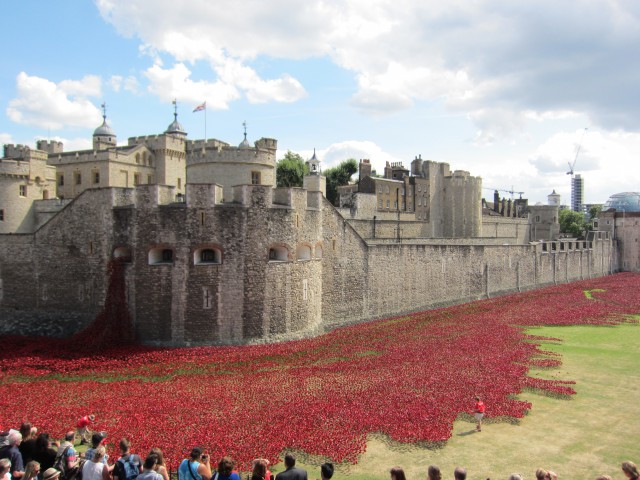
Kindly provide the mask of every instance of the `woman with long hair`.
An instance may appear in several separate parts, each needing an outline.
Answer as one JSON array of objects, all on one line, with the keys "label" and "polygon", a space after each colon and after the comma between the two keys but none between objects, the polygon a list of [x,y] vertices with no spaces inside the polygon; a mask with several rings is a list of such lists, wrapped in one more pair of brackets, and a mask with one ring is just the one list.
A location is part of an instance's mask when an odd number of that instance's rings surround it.
[{"label": "woman with long hair", "polygon": [[32,480],[36,479],[40,471],[40,463],[34,460],[30,460],[26,465],[23,477],[21,478],[24,480]]},{"label": "woman with long hair", "polygon": [[111,476],[107,465],[103,463],[103,459],[106,455],[106,451],[104,446],[101,445],[96,448],[94,455],[91,460],[85,462],[82,471],[82,476],[83,480],[110,480]]},{"label": "woman with long hair", "polygon": [[630,461],[626,461],[622,463],[621,468],[626,477],[630,480],[637,480],[640,478],[640,474],[637,465]]},{"label": "woman with long hair", "polygon": [[163,477],[163,480],[169,480],[169,477],[164,458],[162,450],[159,448],[155,447],[151,449],[150,454],[154,454],[158,457],[157,468],[157,473]]},{"label": "woman with long hair", "polygon": [[235,462],[229,457],[223,457],[218,464],[217,475],[212,476],[212,479],[217,480],[240,480],[239,474],[234,470]]}]

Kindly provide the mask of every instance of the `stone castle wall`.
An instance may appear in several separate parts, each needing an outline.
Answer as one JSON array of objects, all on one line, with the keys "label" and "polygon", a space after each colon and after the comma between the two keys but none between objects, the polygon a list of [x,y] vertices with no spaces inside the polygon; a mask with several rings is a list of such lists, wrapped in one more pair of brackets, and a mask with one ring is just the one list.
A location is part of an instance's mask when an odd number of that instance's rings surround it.
[{"label": "stone castle wall", "polygon": [[[528,245],[483,245],[450,241],[445,244],[380,241],[368,243],[319,192],[243,185],[234,188],[235,203],[222,203],[220,185],[187,185],[186,202],[174,202],[175,188],[144,184],[134,189],[105,188],[85,191],[32,235],[0,235],[0,311],[2,331],[28,331],[40,328],[53,334],[69,334],[92,320],[104,302],[107,281],[106,265],[115,252],[126,252],[132,261],[125,266],[129,305],[139,335],[146,343],[168,345],[232,344],[281,340],[317,334],[325,329],[354,322],[606,274],[617,270],[612,241],[605,235],[590,242],[544,243]],[[203,248],[217,252],[219,262],[199,263]],[[171,261],[161,262],[163,250],[171,252]]]}]

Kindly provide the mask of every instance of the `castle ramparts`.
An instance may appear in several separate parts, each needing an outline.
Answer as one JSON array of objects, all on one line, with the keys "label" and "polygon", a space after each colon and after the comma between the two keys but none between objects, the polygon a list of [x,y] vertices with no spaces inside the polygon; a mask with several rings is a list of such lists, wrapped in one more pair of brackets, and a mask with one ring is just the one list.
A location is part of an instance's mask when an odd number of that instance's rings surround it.
[{"label": "castle ramparts", "polygon": [[608,274],[618,269],[613,241],[604,234],[588,242],[549,242],[520,245],[487,245],[468,239],[459,242],[434,239],[365,240],[321,194],[300,189],[276,189],[262,185],[240,185],[233,188],[232,202],[223,202],[220,185],[188,184],[184,201],[175,202],[174,187],[142,185],[134,189],[104,188],[85,191],[35,232],[17,243],[8,236],[0,236],[0,277],[3,291],[0,308],[6,327],[19,323],[23,332],[50,322],[71,332],[89,323],[102,306],[106,290],[106,263],[114,256],[125,258],[129,305],[138,333],[145,343],[163,345],[235,344],[274,341],[313,335],[343,324],[471,300]]}]

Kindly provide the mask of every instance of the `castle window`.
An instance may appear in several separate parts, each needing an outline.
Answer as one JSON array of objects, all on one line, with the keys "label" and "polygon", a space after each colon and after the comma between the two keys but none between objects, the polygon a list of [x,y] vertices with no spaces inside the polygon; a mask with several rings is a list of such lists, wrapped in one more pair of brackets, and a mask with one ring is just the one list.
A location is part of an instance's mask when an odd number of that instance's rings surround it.
[{"label": "castle window", "polygon": [[251,174],[251,184],[253,185],[257,185],[261,184],[261,176],[260,172],[254,171],[252,171]]},{"label": "castle window", "polygon": [[146,152],[143,152],[142,157],[142,161],[145,166],[147,163],[147,156]]},{"label": "castle window", "polygon": [[82,181],[82,178],[81,173],[77,172],[75,175],[75,181],[76,185],[81,185]]},{"label": "castle window", "polygon": [[382,208],[383,206],[383,201],[381,198],[379,201],[379,208]]},{"label": "castle window", "polygon": [[130,263],[132,259],[131,251],[129,247],[124,246],[120,246],[115,248],[112,255],[114,259],[117,259],[125,263]]},{"label": "castle window", "polygon": [[386,186],[386,193],[389,194],[390,192],[390,187],[388,186]]},{"label": "castle window", "polygon": [[25,185],[20,185],[19,188],[19,195],[22,197],[26,197],[27,195],[27,186]]},{"label": "castle window", "polygon": [[280,246],[274,246],[269,248],[269,262],[284,262],[288,261],[288,251],[286,247]]},{"label": "castle window", "polygon": [[135,187],[136,186],[140,184],[140,174],[138,173],[134,173],[133,182]]},{"label": "castle window", "polygon": [[302,245],[297,248],[296,255],[298,261],[312,260],[311,259],[311,249],[308,245]]},{"label": "castle window", "polygon": [[147,178],[147,184],[152,184],[152,175],[148,175]]},{"label": "castle window", "polygon": [[308,281],[307,279],[303,279],[302,285],[303,291],[303,300],[305,300],[305,302],[308,298]]},{"label": "castle window", "polygon": [[48,200],[49,198],[49,194],[48,190],[43,190],[43,200]]},{"label": "castle window", "polygon": [[335,238],[333,239],[332,240],[332,250],[335,252],[337,249],[337,243]]},{"label": "castle window", "polygon": [[394,209],[397,209],[398,207],[398,202],[396,201],[394,201]]},{"label": "castle window", "polygon": [[138,153],[136,153],[135,158],[136,163],[139,164],[140,162],[140,154]]},{"label": "castle window", "polygon": [[94,172],[93,173],[93,183],[95,184],[99,184],[100,182],[100,172],[96,171]]},{"label": "castle window", "polygon": [[387,209],[390,208],[390,201],[388,200],[387,199],[386,206]]},{"label": "castle window", "polygon": [[177,181],[177,188],[180,189],[181,189],[182,184],[181,179],[182,178],[178,178]]},{"label": "castle window", "polygon": [[58,185],[60,186],[64,186],[64,175],[60,174],[58,178]]},{"label": "castle window", "polygon": [[159,264],[173,264],[174,260],[173,250],[166,248],[154,248],[149,251],[148,260],[150,265]]},{"label": "castle window", "polygon": [[323,254],[323,249],[321,244],[317,244],[315,250],[315,258],[320,259],[322,258]]},{"label": "castle window", "polygon": [[194,252],[194,265],[211,264],[222,264],[221,258],[222,258],[221,252],[219,249],[211,247],[206,248],[196,249]]},{"label": "castle window", "polygon": [[536,215],[535,220],[536,223],[540,223],[540,216],[538,215]]},{"label": "castle window", "polygon": [[0,209],[0,221],[4,221],[4,209]]}]

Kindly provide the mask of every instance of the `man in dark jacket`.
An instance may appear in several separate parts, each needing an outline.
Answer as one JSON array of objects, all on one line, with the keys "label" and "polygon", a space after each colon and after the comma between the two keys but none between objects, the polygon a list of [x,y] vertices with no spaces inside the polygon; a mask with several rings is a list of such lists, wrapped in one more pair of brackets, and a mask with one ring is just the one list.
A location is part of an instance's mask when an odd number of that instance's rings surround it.
[{"label": "man in dark jacket", "polygon": [[287,453],[284,458],[286,470],[276,475],[276,480],[307,480],[307,473],[305,470],[295,467],[296,458],[293,454]]}]

